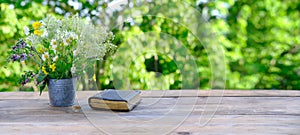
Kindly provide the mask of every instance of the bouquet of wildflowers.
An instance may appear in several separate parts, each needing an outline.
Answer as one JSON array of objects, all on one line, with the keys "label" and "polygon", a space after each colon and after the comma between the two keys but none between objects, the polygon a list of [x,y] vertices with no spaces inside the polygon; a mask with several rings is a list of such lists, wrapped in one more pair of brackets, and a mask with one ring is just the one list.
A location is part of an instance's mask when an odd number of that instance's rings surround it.
[{"label": "bouquet of wildflowers", "polygon": [[35,79],[35,84],[40,87],[40,93],[44,89],[47,83],[48,79],[53,79],[72,78],[72,75],[77,75],[81,73],[85,67],[91,64],[86,62],[100,59],[103,58],[106,53],[115,48],[115,46],[110,42],[113,38],[113,34],[109,32],[103,27],[99,26],[97,27],[81,19],[76,15],[68,18],[56,19],[55,17],[49,16],[42,20],[34,22],[30,27],[25,27],[24,30],[26,37],[25,39],[20,39],[16,45],[11,48],[9,60],[13,62],[24,62],[29,60],[34,62],[36,65],[36,71],[26,71],[24,75],[21,78],[21,84],[23,85]]}]

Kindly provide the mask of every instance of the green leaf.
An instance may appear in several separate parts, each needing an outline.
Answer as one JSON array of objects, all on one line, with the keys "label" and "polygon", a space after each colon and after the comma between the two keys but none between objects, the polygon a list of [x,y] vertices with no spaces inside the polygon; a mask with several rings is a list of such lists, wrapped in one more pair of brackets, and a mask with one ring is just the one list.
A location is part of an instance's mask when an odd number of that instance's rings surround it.
[{"label": "green leaf", "polygon": [[45,82],[43,83],[39,86],[40,94],[41,97],[42,92],[45,88],[46,87],[46,83]]},{"label": "green leaf", "polygon": [[35,80],[37,80],[37,84],[39,84],[44,81],[46,80],[44,79],[48,76],[46,75],[42,72],[41,71],[38,75],[37,79]]}]

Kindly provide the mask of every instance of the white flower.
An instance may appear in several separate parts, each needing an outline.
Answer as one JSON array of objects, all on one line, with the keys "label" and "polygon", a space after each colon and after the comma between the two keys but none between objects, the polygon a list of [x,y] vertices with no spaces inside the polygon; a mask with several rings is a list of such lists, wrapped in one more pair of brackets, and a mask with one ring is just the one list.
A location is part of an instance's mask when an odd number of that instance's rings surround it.
[{"label": "white flower", "polygon": [[71,73],[75,73],[76,71],[76,67],[71,67]]},{"label": "white flower", "polygon": [[57,46],[57,41],[54,39],[52,39],[50,43],[50,45],[53,47],[51,48],[56,48]]},{"label": "white flower", "polygon": [[78,51],[76,50],[73,51],[73,56],[74,56],[78,55]]},{"label": "white flower", "polygon": [[69,38],[64,38],[63,41],[64,45],[67,46],[68,46],[71,41]]},{"label": "white flower", "polygon": [[56,47],[54,48],[53,49],[54,53],[56,53],[57,49]]},{"label": "white flower", "polygon": [[71,34],[72,33],[68,31],[64,31],[63,34],[64,39],[65,38],[69,38]]},{"label": "white flower", "polygon": [[41,36],[44,38],[48,36],[48,31],[46,29]]},{"label": "white flower", "polygon": [[62,25],[62,22],[59,20],[56,21],[59,27],[60,26]]},{"label": "white flower", "polygon": [[25,35],[29,35],[29,31],[30,31],[28,27],[26,26],[25,25],[24,30]]},{"label": "white flower", "polygon": [[52,48],[54,52],[55,54],[57,50],[57,46],[52,46]]},{"label": "white flower", "polygon": [[58,35],[61,34],[61,31],[58,29],[57,28],[56,32]]},{"label": "white flower", "polygon": [[49,58],[49,53],[48,52],[44,52],[46,53],[42,54],[42,60],[44,61]]},{"label": "white flower", "polygon": [[75,39],[76,41],[78,39],[78,35],[72,32],[71,34],[70,32],[70,39],[73,40]]},{"label": "white flower", "polygon": [[46,25],[44,21],[42,20],[39,22],[43,25],[41,26],[45,26]]},{"label": "white flower", "polygon": [[50,43],[51,46],[54,51],[55,54],[57,49],[57,44],[58,44],[56,40],[57,39],[52,39]]},{"label": "white flower", "polygon": [[56,56],[52,59],[54,63],[55,62],[58,60],[58,56]]},{"label": "white flower", "polygon": [[50,43],[51,46],[57,46],[57,42],[56,39],[52,39]]}]

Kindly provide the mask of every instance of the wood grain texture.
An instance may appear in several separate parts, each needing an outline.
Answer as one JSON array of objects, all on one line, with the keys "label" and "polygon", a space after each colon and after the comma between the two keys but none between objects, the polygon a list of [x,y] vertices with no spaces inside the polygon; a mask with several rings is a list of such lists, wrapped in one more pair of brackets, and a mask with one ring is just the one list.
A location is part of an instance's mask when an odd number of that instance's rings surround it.
[{"label": "wood grain texture", "polygon": [[[154,90],[150,91],[148,90],[143,91],[142,89],[141,94],[141,96],[144,97],[300,97],[300,90]],[[0,99],[48,99],[48,93],[44,91],[40,97],[39,92],[1,92],[0,97]],[[77,91],[76,93],[79,98],[91,96],[101,91]]]},{"label": "wood grain texture", "polygon": [[91,91],[77,92],[77,98],[76,105],[81,106],[81,110],[77,110],[71,107],[49,107],[47,92],[43,93],[40,97],[38,93],[30,92],[8,92],[0,93],[0,134],[93,134],[122,134],[137,135],[144,134],[148,135],[157,134],[187,135],[192,134],[269,134],[300,134],[300,91],[277,91],[272,90],[254,91],[241,91],[237,90],[223,91],[218,90],[208,91],[184,90],[181,91],[176,90],[172,91],[142,91],[142,101],[133,111],[129,112],[98,111],[89,108],[87,98],[93,95],[98,91]]}]

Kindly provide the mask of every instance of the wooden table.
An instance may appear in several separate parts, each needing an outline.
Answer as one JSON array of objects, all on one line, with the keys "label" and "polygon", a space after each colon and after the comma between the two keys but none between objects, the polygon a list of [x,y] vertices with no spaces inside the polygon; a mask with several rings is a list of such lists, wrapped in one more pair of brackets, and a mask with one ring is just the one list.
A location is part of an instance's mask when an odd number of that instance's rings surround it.
[{"label": "wooden table", "polygon": [[211,90],[207,91],[187,90],[174,90],[170,91],[142,91],[142,101],[132,112],[117,112],[93,110],[88,106],[87,101],[88,97],[94,95],[98,91],[85,91],[77,92],[77,100],[76,105],[81,106],[81,110],[74,107],[68,107],[64,108],[50,107],[48,104],[48,96],[45,91],[40,97],[39,93],[29,92],[4,92],[0,93],[0,134],[93,134],[127,134],[131,135],[154,134],[152,135],[169,134],[179,135],[200,134],[300,134],[300,91],[255,90],[251,91],[225,90]]}]

